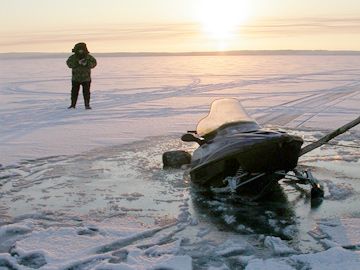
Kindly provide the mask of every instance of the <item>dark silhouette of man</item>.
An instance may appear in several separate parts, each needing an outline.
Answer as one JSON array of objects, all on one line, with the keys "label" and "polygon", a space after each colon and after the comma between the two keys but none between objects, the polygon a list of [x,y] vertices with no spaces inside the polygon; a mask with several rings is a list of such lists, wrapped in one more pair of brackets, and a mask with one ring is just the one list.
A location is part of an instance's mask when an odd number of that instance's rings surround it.
[{"label": "dark silhouette of man", "polygon": [[97,62],[95,58],[89,54],[89,52],[85,43],[81,42],[76,44],[72,50],[74,54],[69,57],[66,63],[67,63],[68,67],[72,69],[72,79],[71,100],[71,104],[67,109],[75,109],[79,92],[80,86],[82,86],[85,108],[87,109],[91,109],[90,104],[90,96],[91,74],[91,69],[97,65]]}]

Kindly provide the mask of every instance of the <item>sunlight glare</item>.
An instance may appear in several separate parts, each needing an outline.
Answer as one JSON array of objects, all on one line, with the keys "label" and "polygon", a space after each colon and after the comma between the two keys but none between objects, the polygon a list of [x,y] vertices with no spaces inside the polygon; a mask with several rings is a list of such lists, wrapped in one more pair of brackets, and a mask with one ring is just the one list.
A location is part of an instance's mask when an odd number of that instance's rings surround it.
[{"label": "sunlight glare", "polygon": [[248,19],[250,11],[249,6],[247,1],[243,0],[202,0],[201,3],[199,13],[199,20],[202,26],[203,30],[209,37],[214,39],[218,41],[218,43],[223,45],[217,47],[224,47],[225,44],[232,39],[235,38],[238,27]]}]

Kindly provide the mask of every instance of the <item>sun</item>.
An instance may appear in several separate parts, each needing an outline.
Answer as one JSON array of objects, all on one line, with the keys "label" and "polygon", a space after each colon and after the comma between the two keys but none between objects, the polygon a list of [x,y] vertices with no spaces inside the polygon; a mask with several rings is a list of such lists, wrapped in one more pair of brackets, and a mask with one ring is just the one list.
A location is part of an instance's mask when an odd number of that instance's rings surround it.
[{"label": "sun", "polygon": [[250,11],[249,6],[247,1],[243,0],[202,0],[200,6],[199,10],[198,19],[202,27],[203,32],[209,37],[217,42],[219,49],[225,49],[226,45],[232,40],[236,38],[236,34],[238,29],[240,25],[246,21],[250,15]]}]

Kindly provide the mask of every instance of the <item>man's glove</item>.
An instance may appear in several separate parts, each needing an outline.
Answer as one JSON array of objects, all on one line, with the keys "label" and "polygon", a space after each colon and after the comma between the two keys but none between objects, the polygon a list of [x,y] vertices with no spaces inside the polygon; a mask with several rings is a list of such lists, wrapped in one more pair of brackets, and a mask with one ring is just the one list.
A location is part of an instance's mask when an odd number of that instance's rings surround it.
[{"label": "man's glove", "polygon": [[85,66],[87,65],[86,59],[82,59],[78,61],[79,64]]}]

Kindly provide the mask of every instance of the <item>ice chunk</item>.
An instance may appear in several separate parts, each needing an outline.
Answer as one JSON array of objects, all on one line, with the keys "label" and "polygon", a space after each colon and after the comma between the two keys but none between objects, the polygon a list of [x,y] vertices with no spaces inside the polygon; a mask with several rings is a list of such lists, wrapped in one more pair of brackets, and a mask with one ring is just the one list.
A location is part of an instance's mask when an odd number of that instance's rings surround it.
[{"label": "ice chunk", "polygon": [[211,230],[210,228],[200,228],[197,234],[197,236],[201,238],[208,234]]},{"label": "ice chunk", "polygon": [[47,264],[45,257],[42,253],[38,252],[39,253],[35,252],[26,255],[19,258],[19,264],[23,265],[28,267],[37,269]]},{"label": "ice chunk", "polygon": [[8,250],[12,245],[12,244],[23,237],[23,235],[30,233],[31,231],[30,227],[21,225],[17,225],[13,224],[11,225],[7,225],[0,227],[0,253],[4,251],[5,252],[9,251]]},{"label": "ice chunk", "polygon": [[181,243],[183,241],[180,239],[176,241],[174,241],[174,242],[162,245],[155,245],[145,250],[145,254],[149,256],[160,256],[166,254],[175,254],[179,252]]},{"label": "ice chunk", "polygon": [[334,247],[340,246],[339,244],[333,241],[326,239],[322,239],[319,241],[324,247],[324,248],[328,249]]},{"label": "ice chunk", "polygon": [[285,242],[278,237],[268,236],[267,236],[264,241],[264,245],[272,250],[272,253],[275,255],[284,255],[298,253],[294,249],[289,247]]},{"label": "ice chunk", "polygon": [[327,199],[336,200],[344,200],[353,195],[355,191],[354,192],[354,188],[350,185],[351,184],[345,183],[336,184],[329,181],[326,181],[327,185],[330,195],[326,196]]},{"label": "ice chunk", "polygon": [[206,270],[230,270],[230,268],[224,264],[220,265],[222,266],[211,266]]},{"label": "ice chunk", "polygon": [[236,241],[235,240],[229,239],[222,244],[218,246],[215,252],[217,255],[226,257],[233,256],[241,254],[248,253],[252,250],[252,247],[246,242],[240,240]]},{"label": "ice chunk", "polygon": [[227,224],[232,224],[236,222],[236,218],[232,215],[224,215],[224,219]]},{"label": "ice chunk", "polygon": [[252,228],[248,227],[243,224],[239,224],[236,229],[237,229],[237,231],[244,233],[254,233],[254,230]]},{"label": "ice chunk", "polygon": [[282,231],[282,234],[288,239],[292,239],[296,234],[298,231],[296,225],[290,225],[286,226]]},{"label": "ice chunk", "polygon": [[306,264],[306,269],[319,270],[340,270],[338,269],[347,270],[355,270],[360,268],[360,258],[359,254],[357,254],[351,251],[346,250],[340,247],[334,247],[325,251],[313,254],[308,254],[294,255],[289,258],[296,263]]},{"label": "ice chunk", "polygon": [[155,265],[152,269],[163,269],[182,270],[192,270],[192,259],[190,256],[186,255],[181,255],[183,256],[174,256],[170,257],[170,256],[165,260]]},{"label": "ice chunk", "polygon": [[283,260],[269,259],[265,260],[259,259],[253,259],[255,260],[250,260],[250,261],[246,267],[245,270],[258,270],[262,269],[271,270],[295,270],[295,269],[284,261]]},{"label": "ice chunk", "polygon": [[360,244],[360,218],[350,218],[346,219],[333,218],[329,219],[325,219],[319,220],[315,229],[308,233],[315,238],[322,239],[331,240],[334,244],[329,244],[331,243],[322,240],[322,244],[323,244],[327,247],[331,247],[336,245],[335,243],[342,246],[352,245],[356,245]]}]

